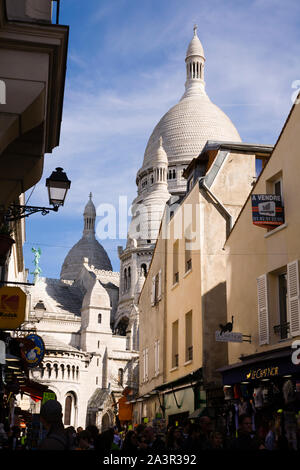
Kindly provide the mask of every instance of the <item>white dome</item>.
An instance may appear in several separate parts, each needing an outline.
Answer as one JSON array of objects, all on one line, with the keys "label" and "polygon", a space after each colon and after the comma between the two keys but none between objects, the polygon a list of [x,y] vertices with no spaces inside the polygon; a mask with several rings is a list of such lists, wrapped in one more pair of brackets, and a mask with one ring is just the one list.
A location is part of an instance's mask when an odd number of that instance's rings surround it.
[{"label": "white dome", "polygon": [[196,32],[197,28],[195,24],[194,31],[194,36],[188,47],[186,61],[187,72],[186,89],[184,94],[179,103],[172,107],[161,119],[154,129],[150,137],[146,148],[142,167],[138,173],[139,176],[145,170],[153,167],[157,152],[157,142],[161,136],[163,140],[163,147],[167,155],[169,165],[172,164],[186,164],[199,155],[208,140],[230,141],[241,142],[241,139],[237,130],[229,118],[219,107],[212,103],[205,91],[204,74],[204,51]]},{"label": "white dome", "polygon": [[204,91],[183,99],[166,113],[155,127],[150,137],[144,154],[143,169],[153,166],[153,161],[155,158],[157,150],[157,142],[160,136],[162,136],[164,149],[167,154],[169,163],[184,162],[188,162],[199,155],[204,146],[208,140],[233,141],[240,142],[241,139],[237,130],[229,118],[222,110],[212,103],[207,95]]}]

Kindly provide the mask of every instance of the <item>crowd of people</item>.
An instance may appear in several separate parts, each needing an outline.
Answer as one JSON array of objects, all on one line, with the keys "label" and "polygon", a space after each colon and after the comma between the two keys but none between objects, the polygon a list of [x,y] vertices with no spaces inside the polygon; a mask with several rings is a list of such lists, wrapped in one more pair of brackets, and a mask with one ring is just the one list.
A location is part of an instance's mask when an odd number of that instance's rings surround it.
[{"label": "crowd of people", "polygon": [[[289,444],[285,437],[277,432],[274,422],[270,421],[268,428],[259,429],[255,434],[252,429],[253,424],[251,417],[245,414],[239,417],[239,428],[236,436],[230,438],[221,430],[213,429],[213,422],[209,416],[202,416],[195,422],[187,420],[180,426],[169,426],[164,432],[146,424],[141,424],[129,429],[120,429],[116,426],[100,433],[97,427],[92,425],[88,426],[84,429],[80,427],[76,429],[71,426],[65,428],[62,421],[62,407],[56,400],[50,400],[41,407],[40,420],[47,433],[37,447],[37,450],[87,450],[96,452],[104,455],[112,452],[127,455],[138,455],[144,453],[160,454],[164,453],[175,454],[197,454],[203,451],[236,450],[250,451],[255,450],[289,450]],[[4,436],[4,429],[0,428],[0,448],[13,450],[30,449],[25,442],[21,443],[20,429],[14,426],[8,436]]]}]

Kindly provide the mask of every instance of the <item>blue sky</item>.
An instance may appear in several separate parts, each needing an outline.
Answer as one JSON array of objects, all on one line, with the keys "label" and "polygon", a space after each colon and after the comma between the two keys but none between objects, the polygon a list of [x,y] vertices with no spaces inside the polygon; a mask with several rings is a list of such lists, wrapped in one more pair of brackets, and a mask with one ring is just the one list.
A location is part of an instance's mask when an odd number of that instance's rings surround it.
[{"label": "blue sky", "polygon": [[[68,251],[81,237],[83,225],[82,213],[91,191],[96,208],[101,203],[118,204],[119,195],[127,196],[129,205],[136,195],[135,175],[142,163],[145,147],[153,129],[164,113],[180,99],[184,91],[186,49],[193,35],[193,24],[198,23],[198,35],[203,45],[206,57],[205,70],[206,90],[211,100],[227,114],[236,126],[244,142],[267,144],[275,144],[292,104],[293,82],[300,79],[299,60],[300,26],[300,3],[296,0],[209,0],[142,0],[61,0],[60,23],[70,25],[70,32],[66,83],[60,146],[45,156],[44,174],[31,195],[28,205],[48,205],[45,180],[56,166],[63,167],[72,183],[65,205],[59,212],[43,216],[36,214],[27,219],[24,251],[26,267],[33,271],[33,246],[42,248],[41,262],[42,276],[58,277],[62,263]],[[100,240],[110,256],[114,270],[119,271],[117,246],[127,243],[124,239]],[[25,196],[30,197],[31,189]]]}]

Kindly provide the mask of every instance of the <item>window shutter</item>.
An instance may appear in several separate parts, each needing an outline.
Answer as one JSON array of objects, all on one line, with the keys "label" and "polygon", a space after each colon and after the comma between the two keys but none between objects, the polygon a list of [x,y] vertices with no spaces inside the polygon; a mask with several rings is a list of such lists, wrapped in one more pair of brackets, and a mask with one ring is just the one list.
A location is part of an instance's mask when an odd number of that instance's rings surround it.
[{"label": "window shutter", "polygon": [[159,276],[158,281],[158,300],[161,300],[162,286],[162,272],[160,268],[158,275]]},{"label": "window shutter", "polygon": [[146,357],[145,348],[143,351],[143,382],[145,382],[146,378]]},{"label": "window shutter", "polygon": [[152,277],[152,282],[151,297],[151,305],[153,306],[155,303],[155,277],[156,276]]},{"label": "window shutter", "polygon": [[146,348],[145,353],[145,360],[146,358],[145,363],[146,367],[145,368],[145,380],[148,380],[148,348]]},{"label": "window shutter", "polygon": [[269,321],[268,302],[267,279],[267,275],[265,274],[257,278],[257,284],[258,306],[258,317],[259,339],[259,345],[269,344]]},{"label": "window shutter", "polygon": [[298,259],[297,261],[292,262],[287,265],[287,282],[288,304],[288,317],[290,325],[290,332],[291,336],[296,336],[300,334],[300,319],[299,296],[299,272]]}]

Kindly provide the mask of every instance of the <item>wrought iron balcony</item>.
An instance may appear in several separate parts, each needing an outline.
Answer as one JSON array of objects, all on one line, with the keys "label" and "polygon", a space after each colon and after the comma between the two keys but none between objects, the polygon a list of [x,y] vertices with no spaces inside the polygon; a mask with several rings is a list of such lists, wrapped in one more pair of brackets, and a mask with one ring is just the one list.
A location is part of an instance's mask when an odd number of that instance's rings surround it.
[{"label": "wrought iron balcony", "polygon": [[193,358],[193,346],[191,346],[187,348],[187,352],[186,359],[187,361],[191,361]]},{"label": "wrought iron balcony", "polygon": [[279,336],[283,339],[287,338],[288,334],[290,330],[290,323],[281,323],[281,324],[274,326],[274,333],[277,335],[281,335]]}]

